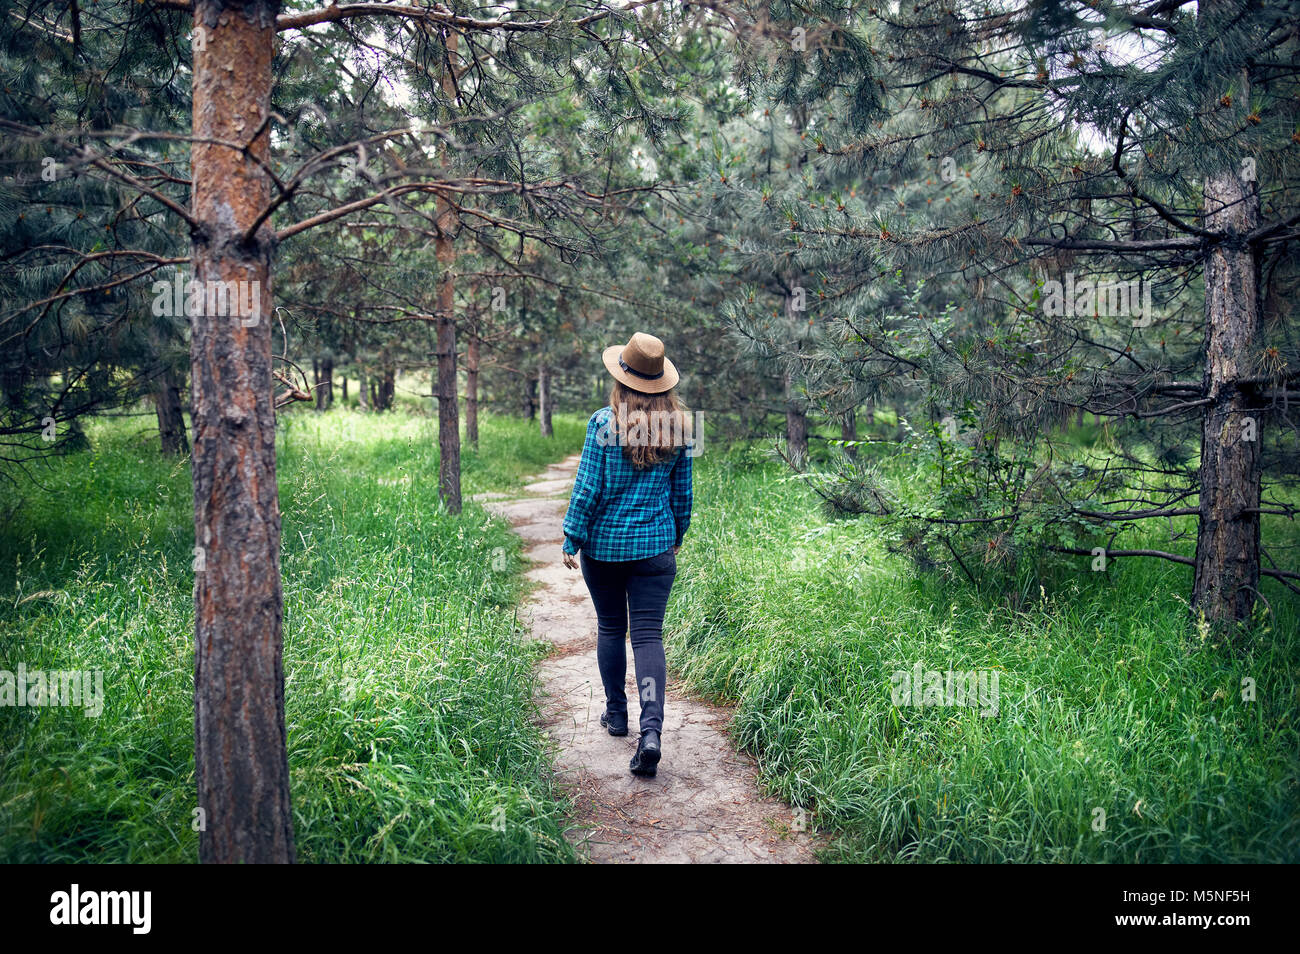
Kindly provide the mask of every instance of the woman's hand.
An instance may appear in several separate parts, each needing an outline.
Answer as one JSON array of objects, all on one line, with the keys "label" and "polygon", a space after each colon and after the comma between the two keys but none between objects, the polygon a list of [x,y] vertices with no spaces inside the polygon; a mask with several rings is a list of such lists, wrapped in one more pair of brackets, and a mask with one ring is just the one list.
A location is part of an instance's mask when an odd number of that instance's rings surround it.
[{"label": "woman's hand", "polygon": [[673,552],[675,556],[680,552],[681,546],[679,545],[673,547]]},{"label": "woman's hand", "polygon": [[578,569],[579,567],[576,554],[570,554],[566,552],[563,552],[563,564],[566,568],[573,569]]}]

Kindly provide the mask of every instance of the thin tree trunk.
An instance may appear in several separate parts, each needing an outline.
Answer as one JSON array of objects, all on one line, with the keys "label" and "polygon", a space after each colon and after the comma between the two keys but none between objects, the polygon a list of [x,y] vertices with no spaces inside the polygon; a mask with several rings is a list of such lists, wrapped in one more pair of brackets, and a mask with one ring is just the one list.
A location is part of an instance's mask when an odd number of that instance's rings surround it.
[{"label": "thin tree trunk", "polygon": [[168,366],[157,379],[154,397],[162,453],[169,456],[181,456],[189,453],[189,446],[185,426],[179,385],[176,372]]},{"label": "thin tree trunk", "polygon": [[358,387],[359,409],[364,411],[369,409],[370,405],[369,389],[365,365],[359,365],[358,369],[359,379]]},{"label": "thin tree trunk", "polygon": [[552,382],[548,379],[547,395],[542,405],[542,414],[541,431],[543,436],[549,437],[553,436],[553,422],[552,417],[555,404],[554,387]]},{"label": "thin tree trunk", "polygon": [[[435,243],[436,258],[441,271],[437,300],[437,383],[439,426],[439,494],[449,512],[455,514],[461,512],[459,411],[457,397],[456,332],[454,305],[454,277],[455,249],[453,243],[457,217],[454,207],[440,194],[436,200],[438,237]],[[458,34],[449,31],[444,35],[447,57],[441,87],[450,101],[454,101],[456,86],[452,72],[456,59]]]},{"label": "thin tree trunk", "polygon": [[467,374],[466,397],[466,432],[468,441],[477,449],[478,443],[478,395],[479,353],[480,344],[478,335],[471,328],[467,349],[466,370]]},{"label": "thin tree trunk", "polygon": [[536,418],[536,379],[531,376],[527,376],[523,383],[523,413],[527,420],[531,421]]},{"label": "thin tree trunk", "polygon": [[[1226,241],[1211,247],[1205,265],[1206,356],[1203,383],[1205,396],[1212,401],[1203,420],[1199,489],[1199,518],[1192,609],[1217,623],[1248,619],[1258,591],[1260,572],[1260,521],[1258,510],[1261,495],[1260,418],[1238,381],[1251,375],[1250,359],[1259,322],[1257,293],[1258,261],[1249,246]],[[1226,170],[1210,177],[1205,185],[1206,228],[1243,235],[1259,225],[1259,202],[1254,183],[1243,182],[1234,171]]]},{"label": "thin tree trunk", "polygon": [[249,242],[244,236],[270,201],[268,121],[278,0],[194,0],[194,27],[206,29],[206,42],[193,53],[192,213],[199,223],[192,231],[192,263],[198,282],[249,282],[260,313],[256,316],[191,316],[191,371],[194,429],[193,480],[196,540],[195,581],[195,767],[200,814],[199,859],[206,863],[287,863],[295,860],[286,747],[282,653],[281,524],[277,497],[271,339],[273,233],[265,222]]},{"label": "thin tree trunk", "polygon": [[540,408],[540,433],[544,438],[553,436],[551,413],[551,405],[549,393],[550,387],[548,368],[543,360],[539,365],[538,376],[538,401]]},{"label": "thin tree trunk", "polygon": [[348,377],[345,372],[341,380],[341,384],[342,390],[341,395],[343,404],[346,406],[348,402]]},{"label": "thin tree trunk", "polygon": [[[440,283],[438,299],[439,315],[437,322],[437,390],[439,425],[439,494],[450,513],[461,513],[459,414],[457,395],[456,338],[454,318],[444,317],[444,313],[454,307],[453,297],[454,285],[449,273]],[[444,259],[440,241],[437,255],[445,270],[450,268],[450,262]]]},{"label": "thin tree trunk", "polygon": [[[850,410],[841,417],[841,438],[846,441],[858,441],[858,434],[855,410]],[[857,446],[846,446],[845,451],[850,458],[856,458],[858,453]]]},{"label": "thin tree trunk", "polygon": [[321,411],[327,410],[332,406],[333,398],[333,356],[327,356],[320,359],[318,381],[320,386],[316,389],[316,410]]},{"label": "thin tree trunk", "polygon": [[788,450],[791,460],[796,467],[801,469],[807,458],[808,447],[807,432],[807,417],[796,392],[792,373],[787,372],[784,379],[786,407],[786,435]]}]

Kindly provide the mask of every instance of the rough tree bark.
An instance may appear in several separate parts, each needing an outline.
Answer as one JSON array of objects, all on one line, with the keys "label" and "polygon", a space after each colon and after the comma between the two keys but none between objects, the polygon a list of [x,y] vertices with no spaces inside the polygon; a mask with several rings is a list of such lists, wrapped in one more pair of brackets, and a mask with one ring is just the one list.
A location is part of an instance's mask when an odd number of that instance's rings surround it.
[{"label": "rough tree bark", "polygon": [[445,270],[439,285],[437,331],[437,391],[439,426],[439,494],[450,513],[461,513],[459,416],[457,395],[456,342],[453,293],[454,287],[450,272],[452,259],[444,258],[443,240],[437,242],[437,257]]},{"label": "rough tree bark", "polygon": [[[456,335],[453,268],[455,261],[454,234],[457,222],[456,209],[446,198],[439,194],[436,205],[438,235],[435,245],[436,258],[441,271],[437,297],[437,387],[439,422],[439,495],[450,513],[461,513],[459,410],[457,398]],[[456,86],[452,72],[456,59],[458,34],[449,30],[445,35],[447,59],[441,86],[450,103],[454,101]],[[450,171],[444,161],[444,170]]]},{"label": "rough tree bark", "polygon": [[183,408],[180,395],[180,388],[176,372],[168,366],[158,377],[154,391],[154,400],[158,424],[162,454],[173,456],[179,456],[190,453],[183,415]]},{"label": "rough tree bark", "polygon": [[1233,169],[1209,177],[1204,188],[1207,228],[1228,233],[1229,239],[1210,248],[1204,268],[1206,339],[1204,394],[1211,402],[1203,420],[1199,488],[1199,521],[1191,608],[1217,624],[1249,618],[1258,590],[1260,574],[1260,519],[1258,511],[1261,494],[1260,419],[1240,381],[1253,373],[1250,362],[1259,319],[1257,294],[1258,258],[1242,238],[1259,224],[1259,198],[1253,182],[1244,182]]},{"label": "rough tree bark", "polygon": [[206,863],[292,863],[294,852],[286,746],[282,660],[281,524],[277,501],[271,335],[273,233],[265,222],[250,239],[245,236],[271,198],[270,182],[262,166],[268,161],[272,58],[278,0],[194,0],[194,29],[206,31],[205,43],[194,51],[193,69],[192,230],[193,265],[198,282],[248,282],[260,311],[256,316],[191,315],[191,362],[194,433],[193,476],[196,541],[195,578],[195,761],[200,821],[199,858]]},{"label": "rough tree bark", "polygon": [[370,396],[369,385],[366,370],[364,365],[359,365],[358,370],[359,380],[358,387],[359,409],[364,411],[369,409],[370,403]]}]

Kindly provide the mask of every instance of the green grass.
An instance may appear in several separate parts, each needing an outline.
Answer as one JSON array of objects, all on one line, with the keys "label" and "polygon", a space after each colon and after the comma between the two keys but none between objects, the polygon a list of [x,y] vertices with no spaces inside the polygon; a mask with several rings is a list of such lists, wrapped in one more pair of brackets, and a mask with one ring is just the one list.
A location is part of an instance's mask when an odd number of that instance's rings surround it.
[{"label": "green grass", "polygon": [[[686,688],[738,706],[734,729],[739,744],[758,755],[763,783],[792,803],[809,809],[830,840],[827,858],[846,861],[1067,862],[1295,862],[1300,859],[1299,626],[1296,601],[1269,582],[1264,589],[1275,613],[1233,646],[1198,632],[1187,618],[1188,568],[1155,560],[1115,560],[1107,573],[1092,573],[1085,557],[1077,570],[1049,572],[1018,612],[964,583],[916,573],[907,562],[884,551],[869,520],[828,520],[809,492],[780,470],[739,453],[697,459],[695,511],[666,625],[670,668]],[[999,714],[984,718],[974,708],[894,706],[890,676],[920,661],[925,669],[998,671]],[[1242,701],[1242,679],[1255,679],[1256,701]]]},{"label": "green grass", "polygon": [[[286,700],[293,807],[298,853],[301,861],[574,861],[563,835],[565,804],[550,784],[550,751],[532,720],[535,647],[524,641],[511,607],[521,591],[517,538],[473,504],[453,518],[438,505],[435,422],[404,413],[366,415],[339,409],[322,416],[305,411],[283,417],[278,473],[283,526]],[[68,708],[0,709],[0,861],[186,862],[195,860],[192,694],[192,524],[188,465],[161,460],[147,418],[95,424],[91,448],[35,470],[38,483],[0,488],[0,669],[103,670],[106,705],[98,719]],[[535,424],[484,415],[480,449],[463,451],[465,493],[504,488],[581,447],[584,420],[557,414],[553,440],[537,437]]]},{"label": "green grass", "polygon": [[[869,520],[829,521],[806,489],[752,455],[709,452],[697,460],[696,515],[682,555],[667,628],[670,665],[687,688],[737,705],[737,741],[758,755],[764,784],[811,814],[829,838],[831,861],[1300,861],[1300,740],[1297,736],[1300,606],[1271,581],[1264,588],[1274,613],[1234,645],[1198,633],[1186,618],[1187,568],[1157,561],[1118,560],[1105,572],[1047,571],[1017,611],[961,582],[921,574],[884,550]],[[532,721],[535,653],[510,609],[522,593],[516,537],[473,505],[454,518],[439,509],[434,421],[407,413],[367,415],[341,410],[286,415],[280,438],[288,736],[298,854],[303,861],[575,861],[563,838],[565,801],[551,785],[549,748]],[[0,861],[193,861],[191,523],[188,466],[159,459],[148,419],[96,423],[90,448],[35,472],[40,485],[0,486],[0,669],[103,669],[107,703],[100,718],[56,708],[0,709]],[[548,441],[528,422],[485,416],[479,451],[463,448],[465,493],[505,489],[581,446],[584,419],[564,414]],[[999,713],[987,719],[971,708],[893,706],[890,674],[920,662],[925,669],[997,671]],[[1244,677],[1256,680],[1256,701],[1241,699]]]}]

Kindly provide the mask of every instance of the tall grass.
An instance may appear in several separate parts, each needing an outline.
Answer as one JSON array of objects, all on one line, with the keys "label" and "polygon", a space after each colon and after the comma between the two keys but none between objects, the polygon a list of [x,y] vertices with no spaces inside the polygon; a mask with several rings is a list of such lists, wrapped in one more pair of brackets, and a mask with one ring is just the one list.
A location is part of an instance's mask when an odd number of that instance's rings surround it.
[{"label": "tall grass", "polygon": [[[1265,589],[1274,612],[1233,645],[1198,630],[1187,619],[1188,568],[1158,561],[1116,560],[1106,573],[1093,573],[1084,557],[1077,572],[1049,573],[1018,611],[964,583],[916,573],[903,559],[885,552],[868,520],[828,520],[810,493],[778,469],[743,455],[705,455],[698,460],[695,512],[666,626],[670,668],[690,689],[739,705],[734,727],[740,745],[758,754],[763,782],[791,802],[808,808],[831,837],[830,859],[859,861],[1062,862],[1294,862],[1300,859],[1300,759],[1297,603],[1278,587]],[[890,676],[919,662],[928,670],[997,671],[1000,701],[996,717],[962,706],[894,706]],[[1255,680],[1255,701],[1243,700],[1243,679]]]},{"label": "tall grass", "polygon": [[[293,811],[300,861],[573,861],[574,853],[562,836],[564,803],[551,786],[549,752],[532,720],[535,648],[525,642],[511,608],[520,591],[517,538],[471,503],[459,517],[447,515],[437,498],[437,445],[433,421],[401,413],[368,416],[338,408],[326,415],[298,412],[281,419],[279,466],[283,534],[286,700]],[[162,460],[149,429],[111,421],[92,427],[92,447],[35,472],[38,482],[0,488],[0,514],[10,514],[0,532],[0,669],[103,670],[106,705],[99,718],[61,708],[0,708],[0,861],[182,862],[195,860],[192,694],[192,524],[188,465]],[[553,440],[536,436],[536,424],[484,416],[479,450],[464,449],[465,492],[511,487],[520,477],[580,448],[584,420],[557,414]]]}]

